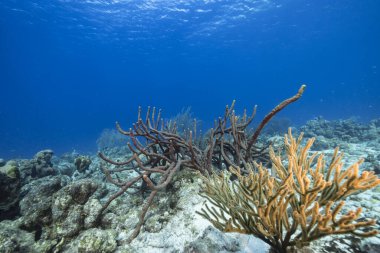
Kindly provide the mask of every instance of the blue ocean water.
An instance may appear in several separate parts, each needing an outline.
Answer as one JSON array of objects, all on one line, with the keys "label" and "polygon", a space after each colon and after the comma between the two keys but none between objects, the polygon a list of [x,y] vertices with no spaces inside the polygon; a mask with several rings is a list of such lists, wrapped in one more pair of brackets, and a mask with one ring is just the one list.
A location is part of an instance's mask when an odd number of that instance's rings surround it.
[{"label": "blue ocean water", "polygon": [[127,128],[136,120],[137,107],[150,105],[162,108],[165,117],[171,117],[190,105],[195,116],[210,126],[216,117],[223,114],[225,105],[236,99],[238,110],[258,104],[258,120],[282,100],[296,93],[301,84],[307,84],[307,89],[302,99],[288,107],[277,117],[288,117],[297,125],[320,115],[328,119],[346,118],[354,116],[366,121],[380,116],[380,2],[376,0],[359,1],[355,0],[285,0],[279,1],[265,0],[67,0],[0,0],[0,158],[29,157],[44,148],[50,148],[59,153],[75,150],[86,152],[96,151],[96,139],[104,128],[113,128],[117,119]]}]

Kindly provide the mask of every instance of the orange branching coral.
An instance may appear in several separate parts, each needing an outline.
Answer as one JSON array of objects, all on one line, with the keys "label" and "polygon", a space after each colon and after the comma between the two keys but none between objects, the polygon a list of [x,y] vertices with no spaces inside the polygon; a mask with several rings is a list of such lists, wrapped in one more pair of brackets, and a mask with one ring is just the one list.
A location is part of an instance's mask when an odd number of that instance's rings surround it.
[{"label": "orange branching coral", "polygon": [[361,208],[345,213],[341,211],[344,205],[343,199],[352,194],[372,188],[380,184],[380,179],[372,172],[365,171],[359,174],[359,166],[364,161],[360,160],[343,171],[342,155],[336,148],[328,167],[323,154],[316,153],[309,155],[310,148],[314,142],[314,138],[308,140],[305,146],[301,146],[302,134],[297,139],[293,137],[290,130],[284,141],[287,157],[286,162],[270,147],[270,157],[272,164],[273,175],[261,164],[253,162],[248,175],[244,175],[239,169],[230,167],[230,172],[238,178],[234,181],[230,181],[230,173],[215,174],[208,178],[204,177],[204,186],[202,195],[210,201],[212,206],[206,205],[199,214],[209,220],[218,229],[225,232],[236,232],[253,235],[261,239],[270,245],[278,252],[285,252],[291,246],[301,247],[307,245],[312,241],[327,235],[351,233],[362,237],[376,235],[378,231],[368,229],[375,224],[375,220],[359,220]]}]

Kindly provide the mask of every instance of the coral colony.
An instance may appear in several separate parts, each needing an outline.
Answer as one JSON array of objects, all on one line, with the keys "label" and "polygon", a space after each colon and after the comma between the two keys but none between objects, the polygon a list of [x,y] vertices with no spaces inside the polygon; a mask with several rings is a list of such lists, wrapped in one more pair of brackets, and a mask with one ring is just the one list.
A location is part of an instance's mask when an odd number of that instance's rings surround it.
[{"label": "coral colony", "polygon": [[[261,164],[253,162],[247,175],[243,174],[239,168],[230,167],[230,172],[214,174],[209,178],[204,177],[205,186],[202,195],[210,201],[212,207],[207,206],[199,214],[211,221],[214,226],[225,232],[236,232],[254,235],[269,244],[278,252],[285,253],[290,246],[296,246],[301,247],[307,245],[312,241],[328,235],[350,233],[358,236],[365,237],[376,235],[378,231],[368,228],[376,224],[376,220],[359,221],[361,207],[354,211],[342,212],[344,200],[349,195],[372,188],[380,184],[380,179],[372,172],[364,171],[359,176],[359,167],[363,160],[358,161],[347,168],[343,169],[342,157],[337,148],[328,164],[323,154],[315,153],[309,156],[309,150],[314,142],[314,138],[308,140],[305,146],[301,146],[302,134],[297,139],[293,137],[290,128],[289,133],[284,137],[286,163],[282,163],[283,157],[270,148],[270,157],[274,172],[271,176],[270,170]],[[239,179],[234,181],[229,180],[231,173]]]}]

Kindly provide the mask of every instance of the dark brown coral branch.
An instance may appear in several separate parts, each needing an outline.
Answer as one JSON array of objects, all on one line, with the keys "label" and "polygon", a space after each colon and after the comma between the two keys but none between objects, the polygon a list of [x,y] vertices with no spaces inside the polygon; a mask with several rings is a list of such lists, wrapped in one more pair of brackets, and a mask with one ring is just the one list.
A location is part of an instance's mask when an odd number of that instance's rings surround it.
[{"label": "dark brown coral branch", "polygon": [[256,142],[262,130],[265,126],[271,119],[274,116],[288,105],[294,102],[299,99],[302,95],[306,87],[306,85],[302,85],[297,94],[292,97],[285,100],[274,108],[271,112],[266,115],[259,125],[250,139],[248,143],[246,156],[245,157],[246,161],[247,159],[248,161],[251,154],[251,149],[252,147]]},{"label": "dark brown coral branch", "polygon": [[141,228],[144,223],[145,216],[155,197],[158,191],[159,190],[153,190],[150,194],[145,204],[144,204],[139,216],[139,221],[134,230],[130,236],[127,240],[128,244],[129,243],[138,236],[139,233]]}]

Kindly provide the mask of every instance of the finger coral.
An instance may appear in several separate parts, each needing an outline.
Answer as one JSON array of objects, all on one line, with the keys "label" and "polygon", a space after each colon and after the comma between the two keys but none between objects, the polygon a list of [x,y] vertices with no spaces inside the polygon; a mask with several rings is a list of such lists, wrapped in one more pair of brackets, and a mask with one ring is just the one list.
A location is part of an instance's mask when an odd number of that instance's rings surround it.
[{"label": "finger coral", "polygon": [[[343,170],[342,155],[337,148],[334,152],[331,160],[328,164],[323,154],[316,153],[308,155],[315,138],[309,139],[304,146],[301,145],[302,133],[297,139],[293,137],[290,129],[284,140],[286,155],[286,161],[270,147],[271,170],[255,162],[250,163],[249,173],[244,175],[239,168],[230,167],[230,172],[215,173],[209,177],[205,177],[202,195],[213,205],[207,205],[198,213],[207,219],[218,229],[225,232],[235,232],[254,235],[264,241],[279,253],[285,253],[292,246],[302,247],[317,239],[328,235],[349,233],[363,237],[375,235],[379,232],[370,228],[375,224],[375,220],[367,220],[359,219],[362,209],[343,212],[344,200],[349,195],[370,189],[380,184],[380,179],[372,172],[365,171],[359,174],[359,166],[363,161],[362,159]],[[236,176],[237,180],[231,181],[231,174]]]}]

